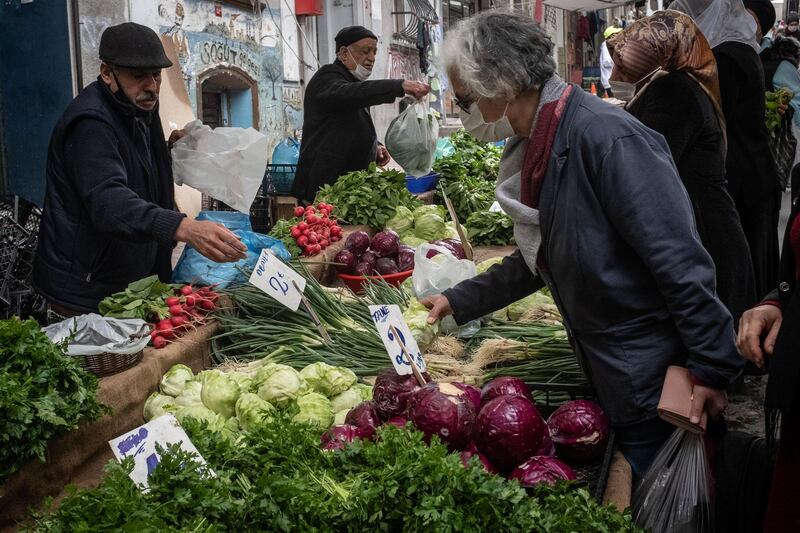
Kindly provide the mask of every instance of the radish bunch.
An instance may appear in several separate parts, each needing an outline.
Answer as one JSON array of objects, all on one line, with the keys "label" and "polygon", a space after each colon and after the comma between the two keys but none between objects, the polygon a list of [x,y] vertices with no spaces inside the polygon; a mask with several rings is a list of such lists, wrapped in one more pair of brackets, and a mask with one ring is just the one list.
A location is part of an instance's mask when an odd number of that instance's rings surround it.
[{"label": "radish bunch", "polygon": [[165,347],[169,342],[181,336],[186,332],[206,322],[208,314],[216,309],[216,303],[219,295],[210,287],[201,287],[196,289],[189,285],[185,285],[175,290],[175,295],[168,297],[164,300],[167,307],[169,316],[163,318],[152,324],[151,339],[152,345],[158,349]]},{"label": "radish bunch", "polygon": [[328,247],[330,243],[340,240],[342,236],[342,231],[335,218],[331,218],[331,214],[334,208],[331,204],[319,203],[316,208],[312,206],[303,207],[299,206],[295,207],[294,215],[301,220],[290,229],[291,234],[302,251],[303,256],[312,256],[317,254]]}]

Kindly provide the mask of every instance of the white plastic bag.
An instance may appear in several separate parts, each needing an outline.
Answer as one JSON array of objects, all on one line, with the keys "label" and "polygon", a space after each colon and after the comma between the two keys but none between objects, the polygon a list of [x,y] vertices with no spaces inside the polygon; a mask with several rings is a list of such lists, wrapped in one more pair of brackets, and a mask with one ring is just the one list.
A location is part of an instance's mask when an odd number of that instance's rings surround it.
[{"label": "white plastic bag", "polygon": [[709,533],[714,531],[714,522],[712,496],[712,474],[707,457],[703,434],[694,433],[681,429],[677,429],[662,447],[644,476],[634,495],[633,504],[633,516],[637,524],[645,529],[654,533]]},{"label": "white plastic bag", "polygon": [[179,185],[188,185],[241,212],[248,214],[263,179],[267,163],[267,137],[252,128],[220,127],[213,129],[197,120],[186,125],[186,136],[175,143],[172,152],[174,181]]},{"label": "white plastic bag", "polygon": [[[477,276],[477,268],[474,262],[464,259],[458,259],[445,247],[433,244],[425,243],[418,246],[415,252],[414,270],[412,276],[412,282],[415,295],[419,299],[434,295],[439,294],[465,280]],[[440,322],[441,331],[446,334],[451,334],[464,338],[472,337],[480,327],[480,320],[474,320],[459,327],[451,315]],[[429,259],[427,255],[430,250],[435,250],[440,253]]]},{"label": "white plastic bag", "polygon": [[44,328],[43,331],[53,343],[59,343],[73,335],[67,349],[67,354],[73,356],[95,355],[104,353],[125,354],[133,354],[142,350],[150,340],[150,328],[145,321],[138,319],[119,319],[106,317],[94,313],[67,319]]},{"label": "white plastic bag", "polygon": [[434,160],[438,135],[438,121],[434,113],[421,101],[415,101],[390,123],[385,138],[385,146],[394,160],[402,167],[406,174],[418,177],[427,175],[431,170]]}]

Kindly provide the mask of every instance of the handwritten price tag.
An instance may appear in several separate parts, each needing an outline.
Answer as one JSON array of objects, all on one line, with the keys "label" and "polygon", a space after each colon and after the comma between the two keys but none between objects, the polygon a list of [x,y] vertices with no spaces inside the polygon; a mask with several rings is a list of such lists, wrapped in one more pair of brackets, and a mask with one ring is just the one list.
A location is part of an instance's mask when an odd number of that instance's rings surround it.
[{"label": "handwritten price tag", "polygon": [[[262,290],[293,311],[297,311],[301,302],[301,297],[306,285],[306,279],[285,264],[267,249],[263,249],[250,278],[250,283]],[[297,286],[297,290],[293,284],[293,281]]]},{"label": "handwritten price tag", "polygon": [[149,488],[148,479],[149,475],[159,463],[160,459],[156,447],[156,443],[165,449],[167,445],[178,443],[183,451],[196,454],[198,463],[205,465],[205,461],[180,425],[174,415],[168,413],[153,420],[121,436],[109,441],[110,446],[115,456],[120,462],[127,457],[134,457],[134,468],[130,474],[131,479],[139,486],[144,489]]},{"label": "handwritten price tag", "polygon": [[392,326],[404,343],[409,355],[413,357],[420,372],[426,372],[426,366],[424,358],[409,328],[403,319],[401,309],[396,305],[372,305],[368,308],[389,356],[396,371],[399,375],[407,375],[413,372],[410,361],[403,354],[400,343],[396,339],[392,330]]}]

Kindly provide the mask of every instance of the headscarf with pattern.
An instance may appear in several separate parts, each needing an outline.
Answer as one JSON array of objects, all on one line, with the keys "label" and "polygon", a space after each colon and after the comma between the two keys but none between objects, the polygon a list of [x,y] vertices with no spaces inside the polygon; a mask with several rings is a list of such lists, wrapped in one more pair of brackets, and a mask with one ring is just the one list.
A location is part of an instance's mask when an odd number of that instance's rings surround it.
[{"label": "headscarf with pattern", "polygon": [[678,71],[686,73],[699,84],[711,99],[723,130],[725,125],[716,61],[708,42],[698,27],[688,15],[675,11],[660,11],[632,23],[624,31],[613,36],[608,41],[608,48],[614,62],[611,80],[636,83],[636,94],[634,99],[638,98],[654,78],[666,73]]}]

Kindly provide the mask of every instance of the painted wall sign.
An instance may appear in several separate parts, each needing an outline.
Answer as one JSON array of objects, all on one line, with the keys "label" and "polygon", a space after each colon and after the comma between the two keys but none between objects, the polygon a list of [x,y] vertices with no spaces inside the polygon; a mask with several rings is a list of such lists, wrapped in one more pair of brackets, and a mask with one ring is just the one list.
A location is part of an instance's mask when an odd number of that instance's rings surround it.
[{"label": "painted wall sign", "polygon": [[204,42],[201,46],[200,60],[205,64],[211,64],[226,63],[240,68],[256,79],[261,78],[261,64],[257,59],[243,49],[230,47],[228,43]]}]

